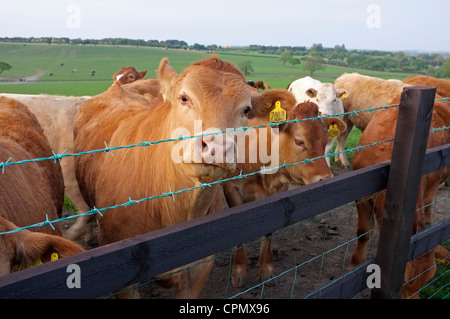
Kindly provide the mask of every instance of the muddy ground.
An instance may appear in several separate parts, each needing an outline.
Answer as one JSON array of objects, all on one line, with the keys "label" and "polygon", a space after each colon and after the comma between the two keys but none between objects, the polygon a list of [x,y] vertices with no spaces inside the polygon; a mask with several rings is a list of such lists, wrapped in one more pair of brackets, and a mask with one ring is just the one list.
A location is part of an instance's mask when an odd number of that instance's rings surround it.
[{"label": "muddy ground", "polygon": [[[321,214],[312,219],[298,223],[290,227],[278,231],[273,234],[272,250],[275,262],[276,274],[276,279],[268,284],[260,285],[258,270],[258,256],[260,244],[256,237],[254,242],[247,243],[248,269],[248,282],[244,288],[235,288],[230,284],[231,262],[231,251],[222,252],[216,255],[213,269],[200,297],[207,299],[211,298],[218,299],[228,298],[249,299],[278,299],[301,298],[330,281],[345,273],[355,246],[357,211],[353,202],[343,206]],[[450,216],[450,185],[439,190],[433,216],[433,224]],[[139,288],[141,298],[172,298],[172,292],[159,286],[156,282],[150,281]],[[375,256],[378,237],[376,233],[370,243],[369,257]],[[357,298],[366,298],[370,295],[370,291],[366,290]],[[336,175],[344,171],[334,166],[333,171]],[[88,246],[84,247],[91,248],[96,246]]]}]

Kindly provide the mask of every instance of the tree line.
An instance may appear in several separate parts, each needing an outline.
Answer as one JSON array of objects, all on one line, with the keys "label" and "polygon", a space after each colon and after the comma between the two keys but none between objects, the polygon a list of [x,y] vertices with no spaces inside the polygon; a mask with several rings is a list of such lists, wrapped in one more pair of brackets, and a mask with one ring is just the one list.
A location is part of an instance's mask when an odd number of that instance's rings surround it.
[{"label": "tree line", "polygon": [[80,45],[123,45],[191,50],[206,51],[210,52],[234,49],[261,54],[279,55],[283,66],[290,65],[294,68],[296,64],[301,64],[312,72],[323,67],[324,64],[379,71],[424,74],[439,77],[450,77],[450,58],[438,53],[426,53],[398,52],[371,50],[347,50],[344,44],[328,48],[324,47],[321,43],[313,44],[309,49],[305,46],[268,46],[252,44],[246,47],[234,48],[223,47],[214,44],[206,45],[195,43],[191,45],[184,41],[178,40],[150,40],[119,38],[87,39],[72,39],[65,37],[60,38],[50,37],[41,37],[37,38],[31,37],[0,37],[0,42],[25,43],[65,44]]},{"label": "tree line", "polygon": [[[313,44],[310,49],[304,46],[272,46],[250,45],[247,51],[267,54],[280,55],[280,60],[284,63],[295,65],[302,61],[315,62],[316,65],[321,63],[333,65],[377,71],[412,73],[425,74],[437,77],[450,77],[450,58],[438,53],[418,53],[397,51],[399,52],[371,50],[347,50],[344,44],[340,45],[336,45],[332,48],[325,48],[321,43]],[[283,58],[283,55],[288,56]]]}]

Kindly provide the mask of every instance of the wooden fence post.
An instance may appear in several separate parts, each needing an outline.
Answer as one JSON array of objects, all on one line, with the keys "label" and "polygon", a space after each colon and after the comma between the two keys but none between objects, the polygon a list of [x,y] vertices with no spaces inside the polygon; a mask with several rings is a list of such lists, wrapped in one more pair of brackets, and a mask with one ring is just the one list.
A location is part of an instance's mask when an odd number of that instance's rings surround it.
[{"label": "wooden fence post", "polygon": [[381,288],[372,288],[371,299],[389,299],[400,298],[409,249],[412,230],[423,165],[433,108],[436,89],[425,87],[406,87],[403,92],[400,104],[392,157],[380,235],[375,263],[380,267],[381,275]]}]

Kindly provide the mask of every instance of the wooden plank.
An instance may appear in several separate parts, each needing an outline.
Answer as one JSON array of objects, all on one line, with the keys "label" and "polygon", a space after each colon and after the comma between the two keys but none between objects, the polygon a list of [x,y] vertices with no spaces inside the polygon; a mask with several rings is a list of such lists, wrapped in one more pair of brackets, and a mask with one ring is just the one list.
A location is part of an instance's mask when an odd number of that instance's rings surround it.
[{"label": "wooden plank", "polygon": [[373,289],[371,297],[375,299],[387,299],[400,298],[407,258],[408,251],[422,172],[416,168],[423,166],[436,89],[421,87],[406,87],[403,92],[400,103],[394,144],[382,223],[381,227],[376,259],[376,264],[381,268],[381,287]]},{"label": "wooden plank", "polygon": [[[304,298],[307,299],[347,299],[352,298],[367,288],[366,281],[369,274],[368,274],[366,270],[369,265],[375,263],[375,258],[367,260],[356,268],[347,272],[326,285],[314,291],[307,294]],[[424,254],[440,244],[450,239],[450,218],[447,219],[414,236],[410,242],[409,252],[407,260],[408,262]]]},{"label": "wooden plank", "polygon": [[450,144],[446,144],[441,146],[430,149],[427,150],[423,165],[422,174],[426,174],[446,167],[450,166]]},{"label": "wooden plank", "polygon": [[307,294],[303,299],[350,299],[355,297],[359,293],[368,288],[366,283],[369,273],[367,273],[367,267],[375,262],[375,258],[372,258],[367,260],[354,269],[349,271],[335,279],[328,284],[312,292]]},{"label": "wooden plank", "polygon": [[413,236],[409,249],[408,258],[408,262],[424,254],[433,249],[438,245],[450,239],[450,218],[448,218],[443,221],[434,225],[418,234]]},{"label": "wooden plank", "polygon": [[[87,252],[6,276],[0,277],[0,298],[95,298],[120,288],[146,279],[247,241],[255,239],[262,235],[314,216],[320,213],[380,190],[386,187],[389,165],[385,163],[340,175],[332,179],[294,189],[274,196],[225,210],[221,212],[169,227],[119,242],[91,250]],[[71,289],[66,288],[66,267],[72,263],[79,265],[81,269],[82,283],[81,288]]]},{"label": "wooden plank", "polygon": [[[322,212],[371,194],[386,188],[389,169],[389,162],[342,174],[329,180],[305,186],[268,198],[225,210],[215,214],[118,242],[20,272],[0,277],[0,298],[96,298],[130,284],[144,280],[158,274],[229,248],[239,243],[254,239],[266,233],[314,216]],[[66,270],[69,264],[78,264],[81,269],[81,288],[67,289],[66,281],[69,274]],[[329,196],[325,202],[322,196]],[[438,161],[441,156],[434,156]]]}]

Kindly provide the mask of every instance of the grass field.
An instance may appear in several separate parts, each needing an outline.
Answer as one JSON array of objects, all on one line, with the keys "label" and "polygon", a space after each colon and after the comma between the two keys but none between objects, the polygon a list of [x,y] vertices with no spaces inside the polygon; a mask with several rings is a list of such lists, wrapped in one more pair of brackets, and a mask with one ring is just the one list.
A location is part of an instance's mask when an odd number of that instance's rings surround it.
[{"label": "grass field", "polygon": [[[134,47],[92,46],[66,45],[25,44],[14,44],[0,43],[0,61],[9,63],[13,68],[0,74],[0,93],[47,94],[74,95],[74,96],[93,95],[103,92],[112,84],[112,75],[123,66],[133,66],[138,70],[148,69],[147,77],[155,77],[155,72],[162,57],[168,57],[171,65],[179,72],[192,63],[208,56],[209,53],[180,50],[169,50],[158,48]],[[262,80],[273,88],[284,88],[295,79],[308,75],[303,69],[301,65],[294,67],[287,65],[283,67],[277,56],[231,51],[219,52],[220,58],[236,63],[246,60],[251,60],[254,72],[247,77],[248,80]],[[314,77],[324,82],[333,82],[336,77],[346,72],[353,72],[385,78],[392,78],[403,79],[409,74],[367,71],[327,65],[325,69],[315,73]],[[39,78],[39,82],[21,82],[10,84],[4,81],[16,80],[20,79]]]}]

